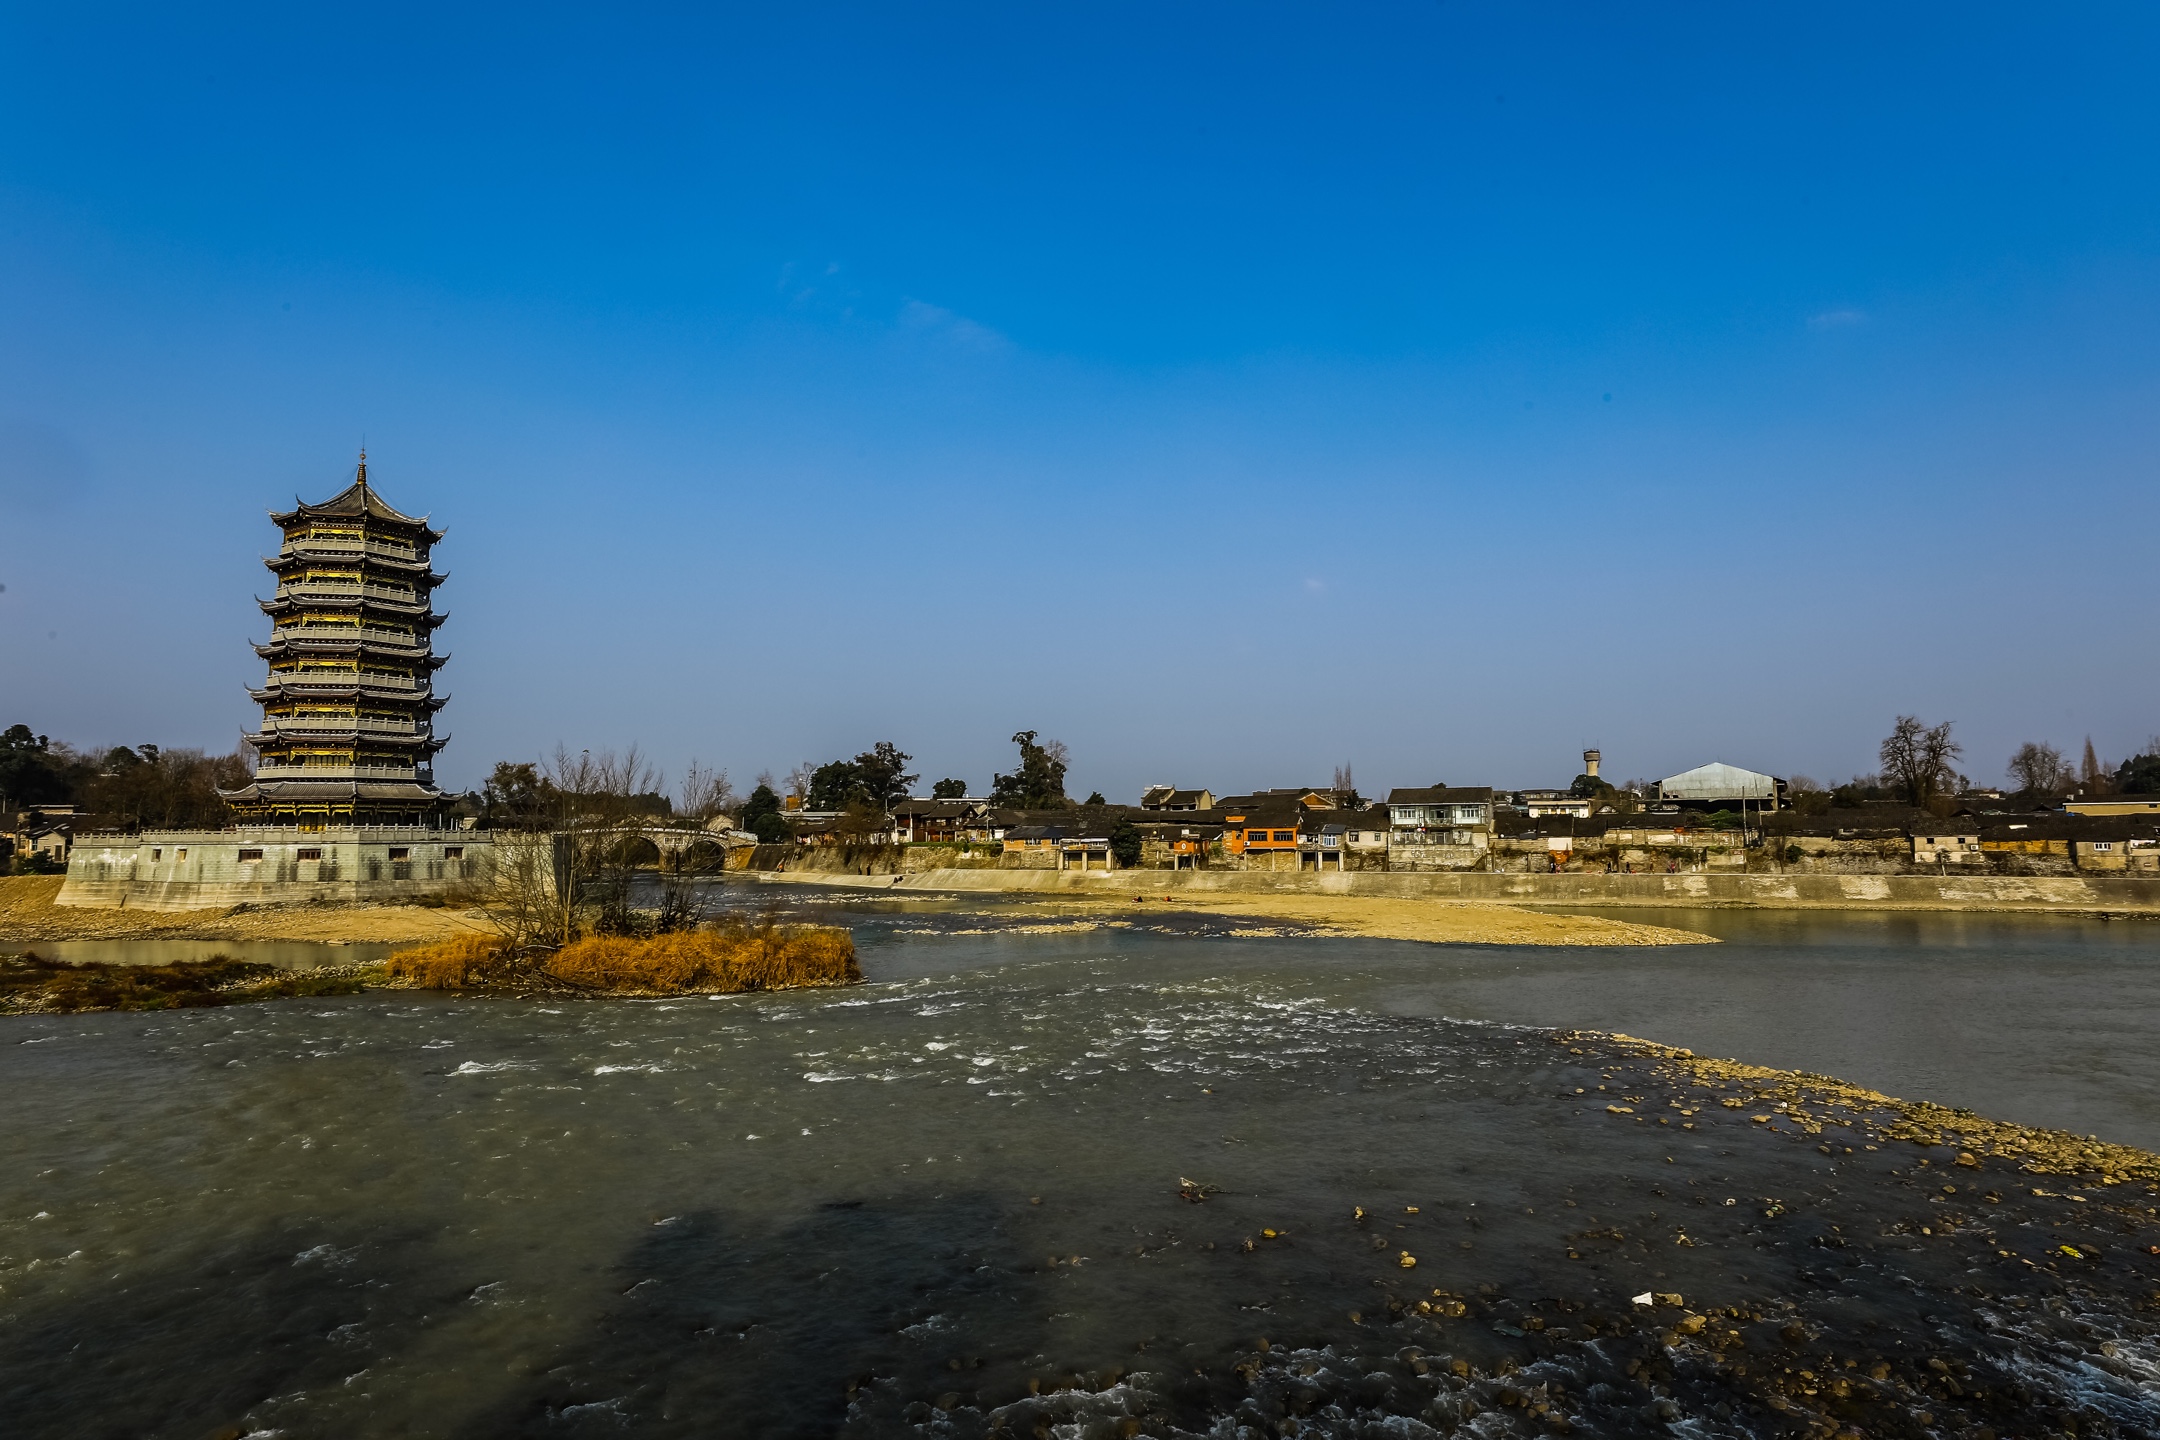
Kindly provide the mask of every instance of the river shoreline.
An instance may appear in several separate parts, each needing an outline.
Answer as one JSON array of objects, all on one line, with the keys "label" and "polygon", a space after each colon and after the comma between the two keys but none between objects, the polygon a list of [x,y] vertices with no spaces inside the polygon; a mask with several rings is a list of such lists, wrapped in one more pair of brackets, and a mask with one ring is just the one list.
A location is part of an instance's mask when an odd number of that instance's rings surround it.
[{"label": "river shoreline", "polygon": [[808,870],[756,874],[766,882],[847,886],[895,893],[1086,895],[1328,896],[1344,899],[1386,898],[1548,908],[1587,908],[1943,911],[2064,914],[2084,917],[2160,919],[2160,879],[2108,875],[2062,876],[1680,872],[1651,874],[1456,872],[1096,871],[1012,870],[981,868],[864,875]]},{"label": "river shoreline", "polygon": [[[1327,896],[1274,895],[1262,898],[1188,894],[1181,904],[1166,906],[1148,896],[1046,895],[1038,897],[990,892],[991,910],[1003,924],[1023,915],[1066,929],[1116,926],[1164,909],[1237,922],[1231,933],[1251,937],[1291,934],[1319,937],[1348,936],[1463,944],[1620,946],[1716,943],[1713,938],[1684,930],[1600,917],[1547,915],[1520,907],[1409,900],[1383,896],[1349,900]],[[55,906],[60,877],[0,878],[0,945],[79,940],[194,940],[424,943],[492,932],[485,912],[444,907],[382,905],[265,907],[221,912],[152,912]],[[925,899],[949,909],[955,897],[935,894],[885,898]],[[822,876],[788,878],[832,885],[839,880]]]},{"label": "river shoreline", "polygon": [[[1646,924],[1610,912],[1739,910],[2008,913],[2111,919],[2160,919],[2160,882],[2121,878],[2018,878],[2014,877],[1491,874],[1008,871],[984,869],[865,876],[806,870],[730,877],[728,882],[845,889],[889,903],[928,902],[948,908],[979,904],[1006,923],[1025,913],[1065,928],[1115,927],[1174,912],[1231,923],[1248,935],[1356,936],[1443,944],[1625,946],[1716,943],[1714,937],[1668,925]],[[402,904],[252,906],[212,912],[58,907],[62,876],[0,877],[0,945],[93,940],[276,941],[417,944],[491,932],[489,917],[478,909]]]}]

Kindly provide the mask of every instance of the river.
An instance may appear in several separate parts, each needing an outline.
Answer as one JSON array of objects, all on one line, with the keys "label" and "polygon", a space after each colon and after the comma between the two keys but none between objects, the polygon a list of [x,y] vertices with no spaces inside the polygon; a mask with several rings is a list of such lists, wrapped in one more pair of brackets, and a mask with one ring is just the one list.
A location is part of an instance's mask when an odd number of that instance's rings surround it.
[{"label": "river", "polygon": [[855,926],[868,983],[850,990],[660,1002],[566,1002],[385,993],[180,1012],[13,1019],[0,1046],[0,1407],[28,1435],[1316,1434],[1546,1433],[1561,1413],[1592,1432],[1785,1434],[1784,1402],[1664,1344],[1631,1294],[1669,1291],[1774,1328],[1749,1343],[1846,1347],[1856,1377],[1876,1364],[1942,1414],[1979,1396],[2103,1432],[2160,1434],[2160,1347],[2130,1300],[2156,1281],[2138,1240],[2145,1186],[2058,1203],[1990,1171],[1991,1225],[2075,1243],[2091,1277],[2007,1234],[1980,1233],[1902,1146],[1815,1146],[1698,1097],[1686,1127],[1642,1124],[1669,1078],[1544,1026],[1609,1028],[2142,1145],[2160,1140],[2160,927],[2013,918],[1629,914],[1722,933],[1720,947],[1517,952],[1350,940],[1230,938],[1199,923],[1043,931],[1028,917],[743,888],[730,903],[788,903]]}]

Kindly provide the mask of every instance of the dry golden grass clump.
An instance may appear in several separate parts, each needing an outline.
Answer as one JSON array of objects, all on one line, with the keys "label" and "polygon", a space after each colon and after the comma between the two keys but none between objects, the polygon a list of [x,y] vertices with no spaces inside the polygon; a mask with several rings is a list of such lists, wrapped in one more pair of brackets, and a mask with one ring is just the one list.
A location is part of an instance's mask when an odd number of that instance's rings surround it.
[{"label": "dry golden grass clump", "polygon": [[500,977],[514,964],[501,938],[484,935],[465,935],[393,952],[384,962],[386,976],[426,989],[463,989],[485,984]]},{"label": "dry golden grass clump", "polygon": [[497,939],[470,936],[397,952],[385,961],[386,974],[420,988],[455,990],[530,985],[600,992],[644,994],[726,993],[854,983],[862,979],[851,934],[842,928],[765,926],[704,929],[645,937],[594,936],[578,940],[558,950],[535,954],[514,952]]},{"label": "dry golden grass clump", "polygon": [[559,980],[600,989],[653,991],[662,993],[731,992],[852,983],[861,979],[851,935],[846,930],[824,927],[774,929],[728,929],[681,932],[648,938],[590,937],[567,945],[544,961],[547,972]]}]

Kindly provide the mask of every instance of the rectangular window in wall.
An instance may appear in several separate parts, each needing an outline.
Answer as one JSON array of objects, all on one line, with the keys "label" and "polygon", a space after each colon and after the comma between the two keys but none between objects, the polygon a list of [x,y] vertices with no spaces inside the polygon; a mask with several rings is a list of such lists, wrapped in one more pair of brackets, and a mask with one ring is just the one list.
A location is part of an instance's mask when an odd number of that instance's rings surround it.
[{"label": "rectangular window in wall", "polygon": [[321,848],[305,847],[297,850],[297,860],[301,862],[319,862],[322,857]]},{"label": "rectangular window in wall", "polygon": [[464,855],[464,847],[460,846],[445,847],[444,858],[452,860],[462,859]]},{"label": "rectangular window in wall", "polygon": [[188,856],[188,850],[184,847],[176,850],[176,862],[185,862]]},{"label": "rectangular window in wall", "polygon": [[408,847],[393,847],[389,849],[388,856],[392,861],[401,861],[409,859],[410,851]]},{"label": "rectangular window in wall", "polygon": [[155,863],[161,861],[162,857],[162,848],[153,848],[150,859]]},{"label": "rectangular window in wall", "polygon": [[264,852],[259,848],[243,848],[238,851],[237,858],[240,863],[260,862],[263,858]]}]

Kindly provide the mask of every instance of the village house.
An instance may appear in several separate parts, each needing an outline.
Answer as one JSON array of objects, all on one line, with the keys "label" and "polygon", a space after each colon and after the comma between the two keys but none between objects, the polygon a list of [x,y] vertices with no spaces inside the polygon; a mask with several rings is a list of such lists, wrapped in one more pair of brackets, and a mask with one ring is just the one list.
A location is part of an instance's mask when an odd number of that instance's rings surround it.
[{"label": "village house", "polygon": [[1494,826],[1494,793],[1490,787],[1433,787],[1391,789],[1387,802],[1390,830],[1388,868],[1395,870],[1440,870],[1477,868],[1489,860]]},{"label": "village house", "polygon": [[1040,825],[1016,825],[1006,830],[1001,842],[1001,867],[1015,869],[1063,869],[1063,846],[1067,831],[1062,826]]},{"label": "village house", "polygon": [[20,812],[11,817],[8,830],[0,836],[0,861],[19,857],[47,867],[64,868],[68,861],[78,818],[73,805],[39,805]]},{"label": "village house", "polygon": [[1140,805],[1143,810],[1156,811],[1206,811],[1215,808],[1215,796],[1207,789],[1180,789],[1166,785],[1148,786],[1143,792]]},{"label": "village house", "polygon": [[2073,841],[2074,859],[2079,870],[2108,871],[2160,872],[2160,836],[2148,834],[2106,838],[2080,838]]},{"label": "village house", "polygon": [[892,809],[893,828],[902,843],[951,843],[990,839],[988,832],[992,827],[985,822],[991,807],[980,799],[910,799],[899,802]]},{"label": "village house", "polygon": [[1266,808],[1308,810],[1333,810],[1341,808],[1354,797],[1351,792],[1322,787],[1289,787],[1264,790],[1242,795],[1222,797],[1215,802],[1218,810]]},{"label": "village house", "polygon": [[1938,866],[1980,866],[1986,864],[1981,825],[1975,820],[1959,817],[1932,821],[1921,829],[1915,829],[1911,836],[1912,858],[1915,864]]},{"label": "village house", "polygon": [[1297,869],[1300,861],[1299,842],[1300,809],[1294,804],[1286,804],[1278,797],[1270,797],[1270,803],[1263,805],[1224,806],[1222,845],[1227,862],[1241,869]]},{"label": "village house", "polygon": [[1386,869],[1390,837],[1389,809],[1385,804],[1380,804],[1353,811],[1338,812],[1345,816],[1344,846],[1352,859],[1352,868]]},{"label": "village house", "polygon": [[1023,824],[1006,828],[1001,844],[1000,867],[1010,869],[1105,870],[1115,869],[1109,846],[1107,825],[1086,823],[1077,819],[1060,824]]},{"label": "village house", "polygon": [[1981,828],[1981,846],[1983,853],[1990,856],[2073,859],[2072,845],[2079,827],[2077,821],[2055,816],[2036,815],[2023,818],[1991,817]]},{"label": "village house", "polygon": [[1346,870],[1347,847],[1346,836],[1348,827],[1342,823],[1338,812],[1311,812],[1301,818],[1299,824],[1299,869],[1326,870],[1330,864],[1338,871]]},{"label": "village house", "polygon": [[1220,849],[1223,826],[1200,811],[1171,820],[1138,819],[1134,823],[1142,838],[1141,867],[1180,870],[1206,868],[1211,851]]},{"label": "village house", "polygon": [[1060,841],[1060,869],[1097,869],[1105,871],[1115,868],[1108,835],[1108,824],[1074,826]]},{"label": "village house", "polygon": [[2063,810],[2072,814],[2091,817],[2160,816],[2160,795],[2120,795],[2114,796],[2069,799],[2063,802]]},{"label": "village house", "polygon": [[1574,796],[1570,791],[1540,790],[1520,792],[1519,808],[1530,817],[1537,818],[1559,816],[1587,819],[1591,816],[1593,804],[1591,799]]}]

